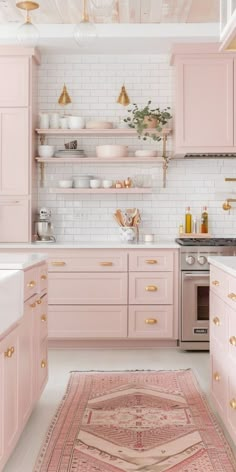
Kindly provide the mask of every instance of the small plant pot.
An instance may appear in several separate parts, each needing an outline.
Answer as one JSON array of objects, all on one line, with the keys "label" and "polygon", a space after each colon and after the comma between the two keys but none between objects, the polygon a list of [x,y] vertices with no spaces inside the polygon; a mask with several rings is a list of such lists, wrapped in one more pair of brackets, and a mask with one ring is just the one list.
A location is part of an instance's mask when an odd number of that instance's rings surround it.
[{"label": "small plant pot", "polygon": [[157,118],[150,116],[146,116],[143,120],[144,124],[146,124],[148,128],[149,128],[153,129],[157,127],[158,123],[158,122]]}]

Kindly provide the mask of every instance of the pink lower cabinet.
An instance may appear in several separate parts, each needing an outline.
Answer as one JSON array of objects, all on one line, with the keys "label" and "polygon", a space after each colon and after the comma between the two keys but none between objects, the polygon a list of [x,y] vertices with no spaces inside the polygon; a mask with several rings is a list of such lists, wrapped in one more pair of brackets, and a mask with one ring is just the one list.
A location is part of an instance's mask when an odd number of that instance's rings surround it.
[{"label": "pink lower cabinet", "polygon": [[50,339],[57,339],[62,338],[66,339],[89,338],[122,338],[127,337],[127,305],[103,305],[99,306],[87,305],[60,305],[62,306],[52,305],[49,308],[49,335]]},{"label": "pink lower cabinet", "polygon": [[24,303],[24,316],[22,322],[19,327],[20,336],[19,337],[19,376],[20,380],[19,385],[19,415],[21,424],[25,424],[28,419],[30,414],[32,410],[32,404],[34,400],[34,396],[33,373],[34,369],[33,354],[33,328],[34,314],[30,305],[35,303],[36,297],[34,296]]},{"label": "pink lower cabinet", "polygon": [[173,306],[169,305],[158,305],[154,306],[150,305],[144,305],[140,306],[129,306],[129,329],[128,334],[130,338],[167,338],[173,338],[174,333],[173,316]]},{"label": "pink lower cabinet", "polygon": [[152,274],[148,272],[144,272],[140,273],[136,272],[129,273],[129,300],[130,304],[173,304],[173,276],[172,272],[156,272]]},{"label": "pink lower cabinet", "polygon": [[229,427],[229,431],[234,441],[235,444],[236,440],[236,378],[235,374],[236,370],[236,362],[231,359],[228,367],[229,369],[229,381],[228,386],[227,407],[227,420]]}]

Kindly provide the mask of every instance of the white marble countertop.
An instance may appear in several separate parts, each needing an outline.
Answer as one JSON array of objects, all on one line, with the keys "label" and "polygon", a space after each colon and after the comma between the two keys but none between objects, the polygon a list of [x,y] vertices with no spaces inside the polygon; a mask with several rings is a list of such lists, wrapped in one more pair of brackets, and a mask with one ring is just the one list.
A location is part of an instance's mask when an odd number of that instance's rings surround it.
[{"label": "white marble countertop", "polygon": [[0,249],[30,249],[35,250],[36,248],[41,250],[48,249],[105,249],[155,249],[178,249],[181,247],[174,241],[160,241],[153,243],[137,243],[137,244],[117,242],[111,242],[107,241],[103,242],[91,242],[84,243],[22,243],[4,243],[0,244]]},{"label": "white marble countertop", "polygon": [[209,263],[213,265],[231,275],[236,277],[236,256],[210,256],[208,259]]},{"label": "white marble countertop", "polygon": [[[46,254],[30,253],[13,253],[7,252],[9,253],[1,253],[0,256],[0,270],[21,270],[29,268],[34,266],[42,262],[47,260],[47,256]],[[19,249],[20,249],[19,245],[15,246]]]},{"label": "white marble countertop", "polygon": [[24,310],[24,300],[23,296],[24,292],[24,278],[22,270],[0,270],[0,337],[10,328],[23,316]]}]

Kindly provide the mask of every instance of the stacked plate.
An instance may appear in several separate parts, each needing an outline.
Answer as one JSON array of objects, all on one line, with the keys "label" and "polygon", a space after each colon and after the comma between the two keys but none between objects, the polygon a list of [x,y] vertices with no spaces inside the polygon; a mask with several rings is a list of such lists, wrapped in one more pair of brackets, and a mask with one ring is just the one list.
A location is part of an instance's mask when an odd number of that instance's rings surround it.
[{"label": "stacked plate", "polygon": [[87,157],[83,149],[62,149],[64,150],[59,150],[54,153],[54,157],[61,158],[61,157],[66,158],[64,157],[77,158],[83,158]]}]

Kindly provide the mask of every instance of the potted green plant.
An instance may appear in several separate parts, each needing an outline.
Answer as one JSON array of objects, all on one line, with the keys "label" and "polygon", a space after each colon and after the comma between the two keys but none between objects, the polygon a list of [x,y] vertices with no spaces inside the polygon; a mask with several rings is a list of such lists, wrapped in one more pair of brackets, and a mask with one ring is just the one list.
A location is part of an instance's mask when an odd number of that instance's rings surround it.
[{"label": "potted green plant", "polygon": [[155,108],[151,107],[151,101],[150,99],[145,107],[139,108],[137,104],[133,104],[133,108],[128,110],[129,116],[124,119],[130,128],[136,129],[139,139],[147,140],[149,137],[155,141],[160,141],[161,139],[160,132],[162,131],[163,127],[172,117],[169,111],[170,107],[161,110],[159,107]]}]

